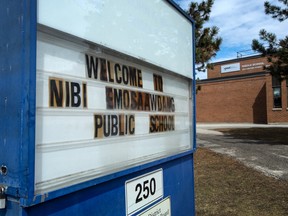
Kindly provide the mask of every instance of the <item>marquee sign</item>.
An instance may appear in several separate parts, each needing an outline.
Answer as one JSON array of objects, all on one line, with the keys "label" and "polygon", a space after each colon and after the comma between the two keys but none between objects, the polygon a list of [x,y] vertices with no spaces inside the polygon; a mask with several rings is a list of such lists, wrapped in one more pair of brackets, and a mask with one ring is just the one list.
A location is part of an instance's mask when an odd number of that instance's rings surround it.
[{"label": "marquee sign", "polygon": [[[192,23],[166,1],[127,1],[101,1],[87,0],[84,4],[78,0],[68,1],[48,1],[38,0],[37,70],[36,117],[36,144],[35,189],[37,193],[44,193],[79,183],[125,169],[184,152],[192,149],[192,100],[191,83],[193,63],[192,52]],[[49,15],[53,9],[53,18]],[[65,8],[64,12],[59,8]]]},{"label": "marquee sign", "polygon": [[191,80],[184,77],[177,76],[139,64],[97,51],[84,44],[70,42],[44,32],[39,32],[37,46],[37,107],[36,130],[36,191],[41,193],[84,181],[130,167],[186,151],[192,148],[191,139]]},{"label": "marquee sign", "polygon": [[7,31],[0,33],[1,40],[5,43],[4,58],[0,59],[2,67],[1,80],[3,105],[0,109],[5,124],[0,125],[1,148],[0,155],[1,168],[0,173],[1,204],[0,211],[7,215],[90,215],[94,213],[101,215],[125,215],[176,214],[180,212],[184,215],[194,213],[193,152],[196,147],[195,97],[194,48],[194,21],[171,0],[139,0],[135,1],[127,0],[31,0],[18,5],[13,1],[7,1],[3,4],[0,22]]}]

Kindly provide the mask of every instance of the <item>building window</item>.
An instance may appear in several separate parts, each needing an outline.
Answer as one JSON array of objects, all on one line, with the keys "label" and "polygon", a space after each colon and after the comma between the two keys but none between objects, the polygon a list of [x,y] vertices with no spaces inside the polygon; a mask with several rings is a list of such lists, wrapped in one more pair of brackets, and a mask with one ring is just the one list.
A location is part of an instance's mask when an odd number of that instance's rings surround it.
[{"label": "building window", "polygon": [[287,103],[287,109],[288,107],[288,77],[286,80],[286,89]]},{"label": "building window", "polygon": [[272,80],[273,96],[273,108],[282,108],[282,104],[281,91],[281,80],[279,78],[273,77],[272,76]]}]

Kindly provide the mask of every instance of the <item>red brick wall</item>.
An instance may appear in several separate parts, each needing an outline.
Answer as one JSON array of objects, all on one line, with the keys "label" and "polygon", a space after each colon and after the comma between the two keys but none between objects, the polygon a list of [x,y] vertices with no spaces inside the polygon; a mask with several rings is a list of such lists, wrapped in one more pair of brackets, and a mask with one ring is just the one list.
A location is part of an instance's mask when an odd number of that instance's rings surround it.
[{"label": "red brick wall", "polygon": [[197,94],[196,99],[197,115],[196,113],[197,122],[216,123],[222,122],[233,123],[267,123],[266,94],[266,79],[264,75],[263,77],[250,78],[242,79],[201,84],[201,90]]},{"label": "red brick wall", "polygon": [[287,101],[287,94],[288,94],[286,85],[286,81],[285,79],[282,83],[281,89],[282,93],[282,108],[273,108],[273,97],[272,82],[272,78],[271,76],[267,76],[266,78],[267,86],[266,84],[267,92],[267,113],[268,123],[272,124],[275,123],[288,123],[288,111],[287,106],[288,108]]}]

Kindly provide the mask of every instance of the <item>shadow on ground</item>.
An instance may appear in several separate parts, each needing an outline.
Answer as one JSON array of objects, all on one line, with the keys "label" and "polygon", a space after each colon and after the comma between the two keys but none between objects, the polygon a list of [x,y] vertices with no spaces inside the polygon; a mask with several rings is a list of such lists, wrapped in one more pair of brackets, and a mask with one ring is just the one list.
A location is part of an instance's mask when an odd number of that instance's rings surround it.
[{"label": "shadow on ground", "polygon": [[235,139],[245,140],[249,140],[251,144],[263,144],[263,143],[271,145],[288,145],[288,128],[238,128],[236,129],[231,128],[227,129],[215,129],[218,131],[223,133],[225,137]]}]

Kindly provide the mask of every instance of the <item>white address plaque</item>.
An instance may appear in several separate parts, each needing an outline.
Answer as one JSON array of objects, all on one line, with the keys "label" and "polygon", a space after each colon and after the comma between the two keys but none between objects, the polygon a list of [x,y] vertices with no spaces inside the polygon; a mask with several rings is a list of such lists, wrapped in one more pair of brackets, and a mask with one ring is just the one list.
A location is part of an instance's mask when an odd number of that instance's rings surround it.
[{"label": "white address plaque", "polygon": [[163,170],[161,169],[154,172],[136,178],[131,180],[127,181],[125,186],[126,204],[126,211],[127,215],[130,215],[134,213],[155,201],[163,197]]},{"label": "white address plaque", "polygon": [[159,203],[158,203],[146,211],[138,215],[139,216],[171,216],[171,204],[170,197],[167,198],[163,200]]}]

